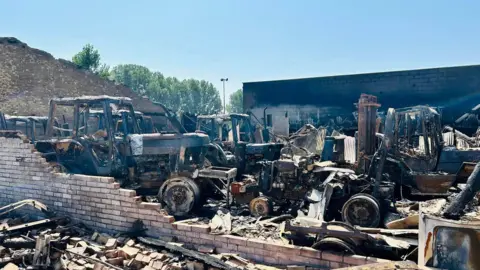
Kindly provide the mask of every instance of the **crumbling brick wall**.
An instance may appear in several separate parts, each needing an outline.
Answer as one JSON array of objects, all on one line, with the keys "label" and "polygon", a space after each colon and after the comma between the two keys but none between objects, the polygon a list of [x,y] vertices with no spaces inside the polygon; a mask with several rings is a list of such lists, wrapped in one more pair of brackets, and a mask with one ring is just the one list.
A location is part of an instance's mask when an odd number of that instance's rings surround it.
[{"label": "crumbling brick wall", "polygon": [[306,247],[274,244],[257,240],[228,235],[212,235],[208,225],[191,225],[180,222],[175,222],[174,218],[163,211],[159,203],[150,203],[142,202],[134,190],[123,189],[111,178],[80,175],[71,175],[54,172],[39,152],[20,135],[15,132],[1,131],[0,136],[0,206],[26,199],[34,199],[42,202],[59,215],[64,215],[81,222],[94,229],[105,232],[128,231],[136,220],[142,220],[148,230],[147,234],[151,236],[168,238],[194,246],[205,245],[216,247],[217,252],[236,253],[253,261],[275,265],[282,265],[293,264],[310,266],[314,268],[327,269],[384,261],[379,259],[360,256],[347,256],[326,252],[322,252]]}]

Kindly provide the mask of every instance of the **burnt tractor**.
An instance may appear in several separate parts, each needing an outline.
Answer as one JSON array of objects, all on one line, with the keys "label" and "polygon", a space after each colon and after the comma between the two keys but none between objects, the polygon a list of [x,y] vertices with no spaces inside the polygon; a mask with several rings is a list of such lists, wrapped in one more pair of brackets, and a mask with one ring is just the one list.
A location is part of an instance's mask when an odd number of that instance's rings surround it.
[{"label": "burnt tractor", "polygon": [[0,127],[0,129],[11,130],[16,130],[20,131],[25,134],[25,135],[30,141],[34,142],[38,139],[42,139],[45,137],[46,131],[47,122],[48,118],[46,117],[34,116],[25,116],[9,115],[5,115],[3,119],[4,119],[5,123],[3,128]]},{"label": "burnt tractor", "polygon": [[255,139],[262,136],[255,136],[255,131],[251,124],[250,116],[246,114],[230,114],[202,115],[197,117],[197,131],[207,133],[211,141],[206,155],[207,159],[213,166],[228,167],[234,167],[238,169],[238,178],[244,174],[242,173],[253,174],[258,173],[261,168],[258,162],[264,160],[272,161],[280,158],[280,152],[283,147],[282,143],[264,143],[259,139]]},{"label": "burnt tractor", "polygon": [[[205,155],[209,142],[208,135],[197,133],[174,134],[146,133],[140,126],[141,122],[132,105],[131,99],[124,97],[94,96],[96,97],[58,98],[51,100],[46,132],[49,139],[36,141],[35,146],[48,161],[64,172],[113,177],[123,186],[127,186],[149,193],[158,189],[158,197],[173,215],[185,215],[202,204],[204,197],[219,193],[224,196],[229,195],[220,192],[230,180],[236,176],[236,170],[227,170],[221,171],[204,168]],[[56,124],[59,117],[63,118],[63,124]],[[211,185],[216,186],[212,190]]]}]

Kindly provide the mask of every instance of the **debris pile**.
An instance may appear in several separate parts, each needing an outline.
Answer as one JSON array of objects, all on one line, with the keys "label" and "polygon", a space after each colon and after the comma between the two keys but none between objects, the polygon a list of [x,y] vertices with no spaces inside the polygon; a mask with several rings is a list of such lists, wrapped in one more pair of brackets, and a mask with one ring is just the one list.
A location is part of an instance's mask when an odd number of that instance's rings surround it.
[{"label": "debris pile", "polygon": [[28,200],[5,206],[0,216],[9,215],[13,216],[0,221],[2,231],[0,235],[0,267],[11,270],[20,269],[62,269],[75,270],[98,269],[143,269],[147,270],[186,269],[276,269],[254,264],[234,254],[214,254],[214,248],[203,247],[196,250],[187,249],[182,243],[164,241],[160,239],[149,238],[140,236],[143,226],[142,221],[137,222],[129,233],[112,235],[95,232],[80,224],[74,224],[66,218],[56,217],[31,221],[28,216],[13,217],[14,210],[26,205],[33,205],[47,214],[51,214],[42,203],[32,200]]}]

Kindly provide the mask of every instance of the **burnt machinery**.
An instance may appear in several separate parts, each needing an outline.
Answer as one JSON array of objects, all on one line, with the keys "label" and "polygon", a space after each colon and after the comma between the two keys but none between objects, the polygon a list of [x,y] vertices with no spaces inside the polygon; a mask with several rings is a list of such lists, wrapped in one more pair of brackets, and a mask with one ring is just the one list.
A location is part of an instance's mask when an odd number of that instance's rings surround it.
[{"label": "burnt machinery", "polygon": [[251,124],[250,116],[246,114],[221,114],[217,115],[202,115],[197,117],[197,130],[207,134],[212,142],[206,156],[210,163],[215,166],[230,167],[237,167],[239,176],[245,173],[251,173],[259,169],[258,162],[262,160],[268,160],[272,161],[280,158],[280,151],[284,144],[277,143],[264,143],[255,138],[260,136],[256,136],[255,131]]},{"label": "burnt machinery", "polygon": [[[385,130],[384,134],[391,133],[388,137],[390,148],[388,152],[388,156],[396,165],[396,167],[407,173],[407,178],[399,181],[410,181],[412,182],[402,182],[411,186],[415,189],[414,192],[420,194],[445,193],[455,180],[465,180],[474,167],[476,162],[480,161],[480,149],[475,147],[460,149],[454,146],[445,146],[442,132],[444,129],[441,124],[441,119],[440,115],[434,108],[426,106],[418,106],[414,107],[399,109],[389,109],[387,115],[385,122],[385,127],[390,126],[389,130]],[[385,169],[392,170],[393,166]],[[391,174],[397,176],[402,174]]]},{"label": "burnt machinery", "polygon": [[[61,98],[51,99],[47,128],[47,136],[54,139],[39,141],[35,144],[39,151],[43,152],[48,161],[53,161],[57,162],[68,171],[82,174],[105,176],[114,176],[122,182],[161,181],[166,179],[170,174],[195,170],[202,167],[204,153],[208,138],[201,134],[188,134],[184,136],[155,134],[143,134],[140,128],[130,99],[121,97],[97,96],[93,97]],[[65,121],[60,128],[54,124],[56,117],[61,116]],[[116,128],[118,118],[122,118],[120,127]],[[180,148],[184,148],[184,157],[180,157]],[[73,122],[71,128],[69,121]]]},{"label": "burnt machinery", "polygon": [[5,115],[4,118],[5,123],[4,128],[0,128],[0,129],[11,130],[16,130],[20,131],[26,135],[28,139],[34,142],[38,139],[44,139],[45,137],[48,117],[32,116],[19,116]]},{"label": "burnt machinery", "polygon": [[[39,140],[34,144],[47,160],[67,172],[103,176],[112,176],[123,185],[129,184],[149,190],[159,188],[158,197],[174,215],[181,215],[186,214],[202,203],[202,198],[216,192],[211,189],[209,184],[220,185],[224,189],[230,179],[236,175],[236,170],[218,170],[214,168],[204,169],[204,159],[209,140],[205,134],[194,133],[176,134],[144,133],[141,129],[130,98],[122,97],[96,96],[93,97],[59,98],[51,99],[47,127],[47,140]],[[54,124],[59,116],[65,120],[61,126]]]},{"label": "burnt machinery", "polygon": [[[289,147],[285,147],[282,151],[282,157],[274,161],[261,161],[262,168],[257,179],[249,178],[231,183],[232,196],[238,204],[249,204],[251,214],[257,216],[267,216],[273,213],[273,203],[278,206],[288,207],[293,210],[294,215],[303,203],[309,204],[309,215],[317,219],[326,220],[341,219],[344,215],[348,217],[352,216],[349,206],[345,208],[345,213],[339,211],[345,203],[349,199],[356,193],[372,191],[370,182],[363,178],[358,177],[353,170],[343,168],[331,167],[335,164],[329,161],[321,162],[319,156],[305,151],[304,155],[294,155]],[[373,220],[367,213],[362,217],[357,219],[357,223],[368,224]],[[379,214],[378,206],[377,210],[372,216]],[[362,219],[369,219],[367,222]]]},{"label": "burnt machinery", "polygon": [[[119,110],[112,111],[112,118],[114,125],[114,132],[122,132],[123,124],[123,119],[130,121],[127,125],[128,129],[129,127],[128,133],[134,133],[132,121],[128,116],[131,111],[123,109]],[[158,133],[156,128],[151,117],[145,115],[141,112],[135,110],[135,118],[138,123],[141,133]],[[95,120],[99,125],[98,129],[102,129],[102,124],[103,126],[105,116],[102,110],[89,110],[88,115],[87,115],[85,110],[80,116],[81,125],[84,126],[86,121],[90,118],[98,118]]]}]

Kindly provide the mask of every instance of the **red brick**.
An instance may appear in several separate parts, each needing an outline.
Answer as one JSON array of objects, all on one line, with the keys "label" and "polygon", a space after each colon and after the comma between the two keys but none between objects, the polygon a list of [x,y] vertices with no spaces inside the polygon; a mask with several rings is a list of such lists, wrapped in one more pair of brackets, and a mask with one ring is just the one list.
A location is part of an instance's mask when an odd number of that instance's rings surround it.
[{"label": "red brick", "polygon": [[162,216],[162,220],[160,221],[167,223],[171,223],[175,222],[175,218],[172,216]]},{"label": "red brick", "polygon": [[161,209],[161,205],[158,203],[141,202],[140,205],[141,208],[155,210],[160,211]]},{"label": "red brick", "polygon": [[285,246],[284,244],[270,243],[265,243],[264,245],[266,250],[275,251],[281,251]]},{"label": "red brick", "polygon": [[189,237],[193,238],[192,239],[192,240],[196,240],[200,238],[200,234],[195,232],[186,232],[186,236]]},{"label": "red brick", "polygon": [[321,259],[321,256],[322,252],[312,248],[308,247],[302,247],[300,251],[300,255],[305,257]]},{"label": "red brick", "polygon": [[164,228],[172,230],[176,230],[176,225],[175,227],[173,223],[162,223],[158,225],[161,226]]},{"label": "red brick", "polygon": [[226,236],[222,235],[219,235],[215,236],[215,241],[223,243],[228,243],[228,238]]},{"label": "red brick", "polygon": [[120,188],[120,184],[118,183],[111,183],[109,187],[110,188],[115,189],[119,189]]},{"label": "red brick", "polygon": [[229,244],[233,244],[243,246],[247,246],[247,239],[243,237],[235,236],[231,235],[227,235],[226,238],[228,238],[228,242]]},{"label": "red brick", "polygon": [[208,225],[191,225],[191,230],[194,232],[205,233],[209,233],[210,231],[210,226]]},{"label": "red brick", "polygon": [[280,253],[281,252],[291,255],[297,255],[299,256],[301,251],[301,247],[292,245],[285,245],[280,249]]},{"label": "red brick", "polygon": [[238,251],[241,252],[249,254],[255,254],[255,248],[251,247],[243,246],[238,246]]},{"label": "red brick", "polygon": [[361,265],[366,264],[368,263],[367,258],[363,256],[353,255],[345,255],[343,258],[343,263],[345,263],[351,265]]},{"label": "red brick", "polygon": [[215,235],[207,234],[200,234],[200,238],[206,240],[216,241],[215,240]]},{"label": "red brick", "polygon": [[266,242],[261,240],[255,239],[247,239],[247,246],[257,248],[263,249],[264,248],[266,243],[264,243]]},{"label": "red brick", "polygon": [[267,252],[269,251],[266,251],[263,249],[254,248],[254,253],[258,255],[264,256],[269,253]]},{"label": "red brick", "polygon": [[176,236],[184,236],[186,235],[186,231],[174,230],[172,230],[172,234]]},{"label": "red brick", "polygon": [[335,262],[343,262],[343,255],[323,251],[321,255],[321,259],[323,260]]},{"label": "red brick", "polygon": [[177,230],[184,231],[191,231],[191,226],[187,224],[179,223],[174,223],[176,227]]}]

